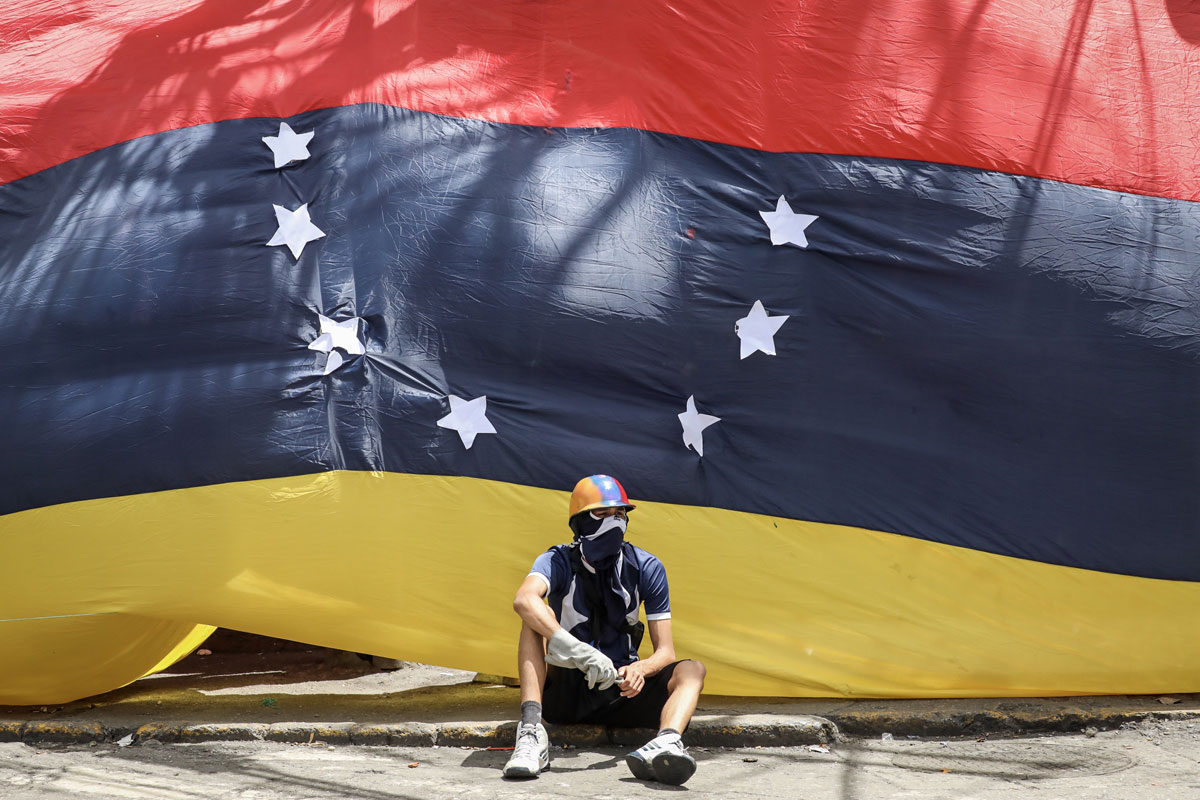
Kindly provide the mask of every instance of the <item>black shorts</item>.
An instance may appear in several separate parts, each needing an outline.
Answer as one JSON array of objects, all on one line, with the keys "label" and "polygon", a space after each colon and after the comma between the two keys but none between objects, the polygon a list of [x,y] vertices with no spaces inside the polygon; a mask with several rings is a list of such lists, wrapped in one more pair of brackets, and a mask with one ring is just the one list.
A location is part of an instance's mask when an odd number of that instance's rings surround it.
[{"label": "black shorts", "polygon": [[578,670],[548,666],[542,701],[543,708],[542,715],[545,721],[558,724],[586,723],[621,728],[645,728],[658,729],[661,712],[668,697],[668,684],[679,661],[669,665],[653,676],[646,679],[642,691],[633,698],[623,698],[617,685],[604,690],[588,689],[584,673]]}]

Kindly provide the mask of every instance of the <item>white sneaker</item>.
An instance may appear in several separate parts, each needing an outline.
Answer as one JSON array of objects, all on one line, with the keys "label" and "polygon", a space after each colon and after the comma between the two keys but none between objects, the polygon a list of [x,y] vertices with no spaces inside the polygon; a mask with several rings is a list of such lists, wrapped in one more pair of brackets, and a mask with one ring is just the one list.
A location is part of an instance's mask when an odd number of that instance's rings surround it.
[{"label": "white sneaker", "polygon": [[654,780],[671,785],[681,785],[693,775],[696,769],[696,762],[687,752],[682,743],[680,735],[675,733],[667,733],[653,739],[641,748],[626,755],[626,763],[635,778],[642,780]]},{"label": "white sneaker", "polygon": [[548,736],[544,725],[539,724],[519,724],[517,731],[516,740],[513,753],[505,765],[503,772],[504,777],[513,778],[535,778],[540,772],[549,768],[550,760],[549,755]]}]

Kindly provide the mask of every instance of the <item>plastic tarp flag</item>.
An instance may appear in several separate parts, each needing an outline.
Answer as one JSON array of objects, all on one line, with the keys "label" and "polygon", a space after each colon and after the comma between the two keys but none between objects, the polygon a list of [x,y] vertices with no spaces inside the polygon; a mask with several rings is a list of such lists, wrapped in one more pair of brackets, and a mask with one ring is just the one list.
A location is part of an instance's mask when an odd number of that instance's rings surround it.
[{"label": "plastic tarp flag", "polygon": [[614,474],[637,503],[628,536],[667,565],[678,654],[707,662],[712,693],[805,696],[997,696],[1200,691],[1200,272],[1200,190],[1195,143],[1200,117],[1200,18],[1186,0],[1130,4],[1000,0],[987,4],[763,3],[162,0],[52,4],[16,0],[0,12],[0,703],[52,703],[116,687],[167,664],[217,626],[491,673],[512,674],[519,623],[510,601],[538,552],[567,539],[567,492],[582,475]]}]

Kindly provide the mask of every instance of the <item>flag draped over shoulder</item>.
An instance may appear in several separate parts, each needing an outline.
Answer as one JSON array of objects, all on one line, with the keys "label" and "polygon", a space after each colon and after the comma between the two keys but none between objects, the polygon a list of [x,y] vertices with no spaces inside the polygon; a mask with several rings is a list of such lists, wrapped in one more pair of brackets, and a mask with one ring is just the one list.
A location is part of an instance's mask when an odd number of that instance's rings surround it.
[{"label": "flag draped over shoulder", "polygon": [[[678,653],[706,661],[713,693],[807,696],[980,696],[1199,691],[1200,640],[1191,619],[1200,595],[1200,385],[1200,183],[1195,160],[1200,19],[1183,4],[1082,6],[1009,0],[929,18],[924,7],[861,3],[637,4],[204,2],[17,4],[0,13],[0,561],[0,703],[50,703],[107,690],[166,666],[218,626],[492,673],[510,673],[519,624],[509,601],[538,552],[566,538],[567,490],[588,473],[616,475],[636,502],[628,537],[667,565]],[[86,650],[101,666],[80,676],[71,654]]]}]

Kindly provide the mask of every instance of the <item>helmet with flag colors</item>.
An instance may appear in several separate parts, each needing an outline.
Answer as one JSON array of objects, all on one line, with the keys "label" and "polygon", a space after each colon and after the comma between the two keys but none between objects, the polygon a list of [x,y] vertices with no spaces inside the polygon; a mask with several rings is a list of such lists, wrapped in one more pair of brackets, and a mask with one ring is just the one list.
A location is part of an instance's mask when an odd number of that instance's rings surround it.
[{"label": "helmet with flag colors", "polygon": [[568,519],[572,518],[577,514],[599,508],[617,507],[631,510],[636,507],[629,502],[625,490],[617,480],[608,475],[598,474],[581,479],[575,486],[570,499]]}]

